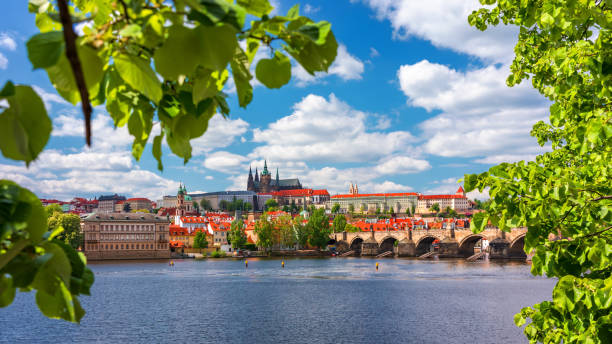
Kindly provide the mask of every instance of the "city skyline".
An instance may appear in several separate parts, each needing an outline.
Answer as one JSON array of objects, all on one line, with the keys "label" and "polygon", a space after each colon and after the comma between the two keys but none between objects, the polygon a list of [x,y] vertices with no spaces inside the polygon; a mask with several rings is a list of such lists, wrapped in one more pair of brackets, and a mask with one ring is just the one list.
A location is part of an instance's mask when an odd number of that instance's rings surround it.
[{"label": "city skyline", "polygon": [[[229,121],[217,115],[209,122],[209,131],[194,143],[194,156],[186,166],[164,146],[164,172],[157,171],[149,143],[140,162],[133,160],[130,150],[131,138],[124,127],[113,132],[111,120],[102,109],[95,109],[93,123],[93,148],[84,148],[83,123],[79,108],[68,105],[55,93],[43,71],[32,71],[26,55],[25,40],[37,31],[31,14],[26,14],[21,3],[8,4],[13,15],[0,26],[0,73],[14,82],[34,85],[45,101],[54,124],[53,135],[44,153],[27,169],[19,163],[0,157],[0,177],[14,180],[42,197],[68,198],[75,195],[89,198],[111,193],[155,199],[174,192],[181,181],[195,191],[243,190],[247,180],[248,166],[262,166],[266,158],[272,172],[278,168],[281,178],[299,178],[303,185],[314,188],[326,188],[333,194],[346,192],[350,183],[358,183],[362,192],[393,192],[452,193],[459,185],[455,182],[465,174],[484,171],[497,162],[531,159],[542,150],[528,133],[533,122],[546,117],[548,102],[526,83],[509,89],[504,84],[516,35],[515,28],[500,27],[483,33],[467,25],[467,13],[480,5],[449,4],[453,9],[442,9],[445,2],[435,1],[420,5],[418,11],[409,11],[410,2],[398,2],[394,5],[371,1],[347,1],[339,2],[307,1],[301,11],[318,20],[329,20],[340,44],[337,58],[329,73],[311,77],[295,66],[291,84],[278,91],[256,86],[254,101],[246,110],[239,108],[231,83],[226,87],[232,112]],[[288,2],[277,2],[279,14],[288,11]],[[440,11],[448,12],[452,18],[441,25]],[[259,59],[269,52],[262,50]]]}]

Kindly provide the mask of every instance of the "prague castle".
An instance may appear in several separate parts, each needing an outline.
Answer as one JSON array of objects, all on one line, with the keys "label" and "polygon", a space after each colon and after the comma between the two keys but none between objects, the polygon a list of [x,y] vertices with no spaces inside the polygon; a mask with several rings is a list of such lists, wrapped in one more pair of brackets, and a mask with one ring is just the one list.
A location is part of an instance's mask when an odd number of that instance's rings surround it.
[{"label": "prague castle", "polygon": [[249,172],[247,186],[247,190],[259,193],[267,193],[286,190],[302,189],[302,186],[298,178],[290,179],[279,179],[278,168],[276,172],[276,177],[272,180],[272,176],[267,167],[267,161],[264,161],[264,168],[260,175],[256,167],[256,169],[254,178],[253,176],[251,168],[249,168]]}]

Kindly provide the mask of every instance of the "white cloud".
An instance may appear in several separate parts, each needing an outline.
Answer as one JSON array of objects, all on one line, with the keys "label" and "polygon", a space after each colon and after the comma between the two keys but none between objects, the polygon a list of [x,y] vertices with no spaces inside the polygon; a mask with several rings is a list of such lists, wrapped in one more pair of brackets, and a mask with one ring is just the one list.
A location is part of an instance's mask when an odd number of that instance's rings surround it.
[{"label": "white cloud", "polygon": [[394,30],[394,37],[398,39],[407,39],[411,36],[430,41],[435,47],[448,48],[461,53],[479,57],[485,60],[497,62],[508,62],[513,56],[513,49],[518,36],[518,28],[501,25],[489,28],[484,32],[468,25],[468,16],[473,11],[483,6],[476,0],[433,0],[425,1],[403,0],[361,0],[374,10],[380,20],[389,20]]},{"label": "white cloud", "polygon": [[212,180],[215,178],[212,176],[206,176],[205,179],[208,180]]},{"label": "white cloud", "polygon": [[316,13],[319,12],[320,8],[321,7],[315,7],[307,3],[308,4],[304,5],[304,12],[307,14],[311,15]]},{"label": "white cloud", "polygon": [[6,69],[8,65],[8,60],[1,52],[0,54],[0,69]]},{"label": "white cloud", "polygon": [[[108,114],[96,112],[91,122],[92,130],[92,145],[91,150],[100,151],[104,151],[113,150],[118,148],[122,149],[133,142],[133,138],[129,133],[126,126],[114,129],[111,117]],[[85,128],[85,124],[83,119],[78,111],[74,110],[67,114],[63,114],[53,119],[54,125],[53,136],[59,136],[84,137]]]},{"label": "white cloud", "polygon": [[379,56],[380,55],[378,51],[374,47],[370,47],[370,58],[374,58]]},{"label": "white cloud", "polygon": [[420,172],[427,170],[431,168],[431,166],[428,161],[405,156],[392,156],[385,159],[375,167],[375,171],[383,175],[400,174],[404,174]]},{"label": "white cloud", "polygon": [[362,61],[349,53],[343,44],[339,44],[336,60],[331,65],[327,73],[321,72],[318,73],[314,76],[305,71],[301,66],[297,64],[292,67],[292,75],[297,81],[297,85],[301,87],[313,83],[315,83],[330,75],[335,75],[339,77],[343,80],[360,80],[364,71],[364,65]]},{"label": "white cloud", "polygon": [[484,164],[499,164],[505,162],[515,162],[523,160],[526,161],[535,161],[536,154],[502,154],[498,155],[489,156],[481,159],[474,160],[474,162]]},{"label": "white cloud", "polygon": [[51,103],[56,103],[62,105],[69,105],[70,107],[70,103],[69,103],[56,93],[51,93],[38,86],[34,85],[31,86],[42,99],[44,103],[47,110],[48,111],[50,111],[52,107]]},{"label": "white cloud", "polygon": [[207,156],[203,163],[203,166],[209,169],[228,173],[226,172],[240,171],[242,164],[247,161],[247,158],[243,156],[224,151],[217,151]]},{"label": "white cloud", "polygon": [[211,118],[208,124],[208,128],[204,135],[191,141],[192,147],[192,152],[193,156],[198,156],[218,148],[223,148],[232,144],[236,138],[244,134],[249,129],[249,124],[245,121],[239,118],[235,119],[226,119],[222,116],[217,114]]},{"label": "white cloud", "polygon": [[268,129],[254,129],[254,141],[264,143],[265,145],[257,147],[250,156],[254,158],[272,158],[282,161],[316,161],[359,162],[376,160],[399,151],[405,151],[414,140],[411,134],[406,131],[381,132],[367,130],[366,119],[373,116],[354,109],[331,94],[328,100],[320,96],[310,94],[294,105],[294,112],[290,115],[282,118],[268,125]]},{"label": "white cloud", "polygon": [[422,107],[429,111],[441,109],[442,113],[424,121],[419,126],[422,132],[423,146],[426,153],[448,157],[485,157],[482,161],[493,161],[493,156],[510,155],[534,155],[544,151],[529,134],[532,125],[539,120],[546,120],[549,103],[526,83],[510,88],[505,85],[507,66],[491,66],[463,72],[424,60],[415,64],[401,66],[398,72],[398,76],[401,89],[407,97],[410,105]]},{"label": "white cloud", "polygon": [[12,51],[16,50],[17,45],[15,41],[9,34],[5,33],[0,33],[0,48],[5,49]]}]

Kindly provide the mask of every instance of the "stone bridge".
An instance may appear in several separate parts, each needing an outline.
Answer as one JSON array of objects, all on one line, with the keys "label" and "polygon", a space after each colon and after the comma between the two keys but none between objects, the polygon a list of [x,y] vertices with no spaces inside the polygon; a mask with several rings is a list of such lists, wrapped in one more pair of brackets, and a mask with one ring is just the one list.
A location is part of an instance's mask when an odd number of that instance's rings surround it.
[{"label": "stone bridge", "polygon": [[503,232],[496,228],[486,228],[482,233],[474,234],[470,229],[425,229],[353,232],[331,233],[330,244],[335,244],[339,253],[354,251],[354,256],[374,256],[391,250],[395,256],[406,257],[420,256],[434,249],[433,244],[434,240],[439,240],[439,245],[436,249],[441,257],[446,258],[469,257],[475,253],[474,247],[480,240],[485,239],[489,241],[489,258],[496,259],[527,258],[523,248],[526,228],[516,228],[508,232]]}]

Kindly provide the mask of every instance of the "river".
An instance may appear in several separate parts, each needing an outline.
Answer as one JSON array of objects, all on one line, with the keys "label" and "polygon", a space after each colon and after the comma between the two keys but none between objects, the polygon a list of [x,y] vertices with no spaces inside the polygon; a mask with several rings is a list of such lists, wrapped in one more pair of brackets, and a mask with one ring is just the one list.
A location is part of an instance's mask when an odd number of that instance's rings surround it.
[{"label": "river", "polygon": [[36,308],[33,293],[18,293],[15,302],[7,308],[0,308],[0,343],[186,343],[505,343],[526,343],[522,330],[513,325],[513,315],[523,307],[550,298],[555,281],[531,276],[528,265],[522,262],[479,261],[470,263],[460,260],[427,261],[410,259],[319,258],[315,259],[285,259],[285,269],[279,259],[249,259],[248,270],[243,261],[227,259],[198,261],[190,260],[177,260],[172,268],[167,261],[132,261],[95,263],[89,264],[96,277],[91,296],[81,296],[81,302],[87,312],[80,325],[44,318]]}]

